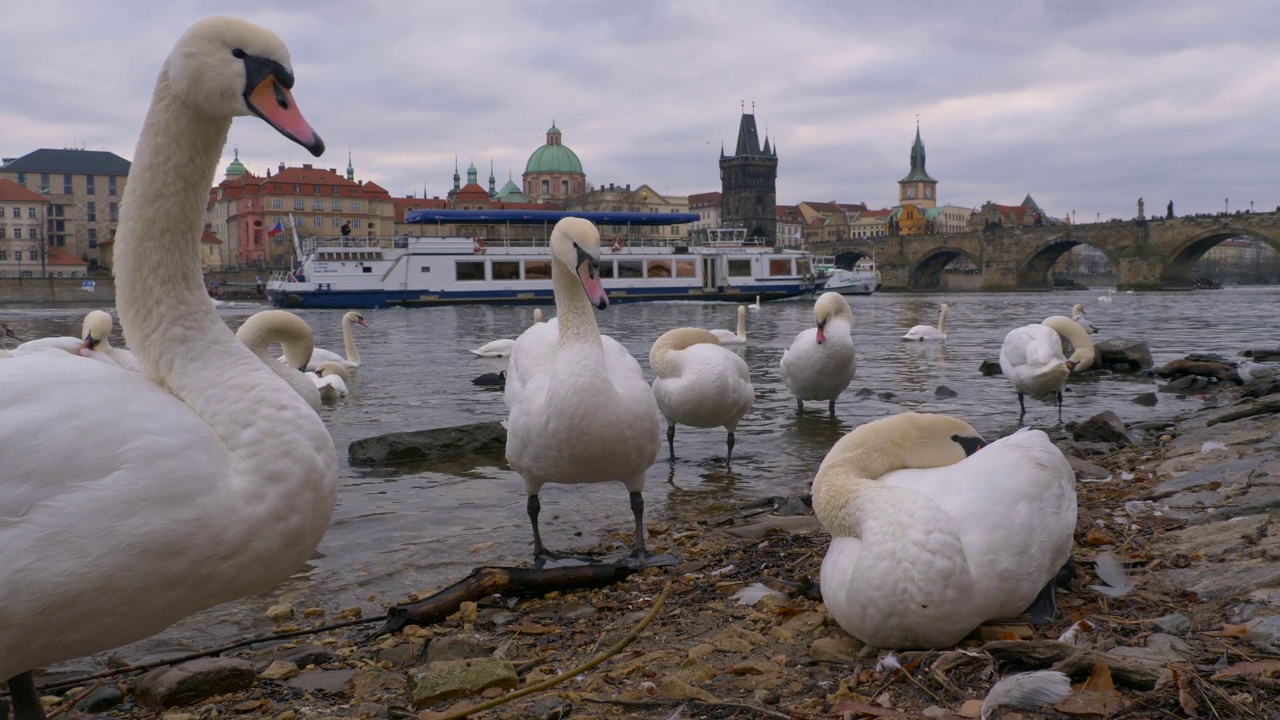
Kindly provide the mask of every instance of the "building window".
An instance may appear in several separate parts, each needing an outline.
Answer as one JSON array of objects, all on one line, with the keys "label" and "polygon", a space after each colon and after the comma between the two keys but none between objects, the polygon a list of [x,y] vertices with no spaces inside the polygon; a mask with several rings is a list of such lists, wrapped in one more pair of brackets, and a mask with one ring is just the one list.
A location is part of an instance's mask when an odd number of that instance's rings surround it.
[{"label": "building window", "polygon": [[36,250],[28,250],[28,259],[31,261],[39,261],[39,252]]},{"label": "building window", "polygon": [[482,261],[456,261],[456,280],[461,281],[483,281],[485,278],[485,263]]},{"label": "building window", "polygon": [[95,195],[95,175],[89,174],[86,177],[86,194],[91,195]]},{"label": "building window", "polygon": [[112,196],[117,195],[117,176],[108,176],[108,194]]},{"label": "building window", "polygon": [[363,220],[359,218],[355,218],[351,221],[353,228],[358,229],[363,227]]},{"label": "building window", "polygon": [[109,202],[109,222],[118,222],[118,203],[114,202]]},{"label": "building window", "polygon": [[320,195],[321,193],[321,188],[319,185],[315,185],[314,187],[313,185],[313,194],[316,195]]},{"label": "building window", "polygon": [[90,241],[96,241],[97,237],[97,230],[93,228],[89,228],[87,232],[87,236]]},{"label": "building window", "polygon": [[29,270],[21,270],[20,276],[24,278],[29,278],[34,277],[34,272]]},{"label": "building window", "polygon": [[357,200],[352,201],[352,212],[362,212],[362,203]]},{"label": "building window", "polygon": [[272,198],[272,209],[284,209],[284,203],[282,198]]},{"label": "building window", "polygon": [[96,203],[92,201],[86,203],[87,217],[87,222],[96,222]]},{"label": "building window", "polygon": [[568,196],[569,194],[569,180],[561,180],[561,190],[563,195]]},{"label": "building window", "polygon": [[323,217],[317,216],[313,218],[313,226],[317,228],[323,228]]},{"label": "building window", "polygon": [[332,217],[332,227],[340,228],[342,224],[342,219],[339,217]]},{"label": "building window", "polygon": [[301,194],[301,187],[300,185],[296,185],[295,184],[294,189],[295,194]]},{"label": "building window", "polygon": [[294,204],[294,211],[303,211],[305,208],[305,201],[299,199],[295,199]]},{"label": "building window", "polygon": [[64,217],[64,206],[60,205],[56,205],[54,208],[54,217]]},{"label": "building window", "polygon": [[313,200],[313,211],[318,212],[322,212],[324,209],[324,200]]},{"label": "building window", "polygon": [[33,206],[30,207],[28,207],[28,212],[27,217],[30,219],[37,219],[36,208]]},{"label": "building window", "polygon": [[26,183],[26,176],[25,172],[18,172],[17,175],[17,183],[25,187]]},{"label": "building window", "polygon": [[49,185],[50,180],[49,173],[43,172],[40,176],[40,183],[42,192],[47,192]]},{"label": "building window", "polygon": [[[13,212],[12,216],[16,219],[20,217],[21,207],[13,207]],[[3,213],[4,212],[0,211],[0,217],[3,217]]]},{"label": "building window", "polygon": [[340,200],[334,200],[331,204],[331,210],[334,212],[342,212],[342,205]]},{"label": "building window", "polygon": [[69,195],[73,194],[73,187],[72,174],[64,173],[63,178],[63,194]]},{"label": "building window", "polygon": [[340,193],[340,189],[339,187],[335,185],[332,189],[332,194],[337,197]]},{"label": "building window", "polygon": [[[38,234],[37,228],[33,227],[28,228],[28,239],[33,240],[38,239]],[[91,229],[90,231],[90,237],[92,238],[95,231]]]},{"label": "building window", "polygon": [[542,194],[544,195],[550,195],[550,180],[541,180]]},{"label": "building window", "polygon": [[0,249],[0,261],[8,261],[8,251]]}]

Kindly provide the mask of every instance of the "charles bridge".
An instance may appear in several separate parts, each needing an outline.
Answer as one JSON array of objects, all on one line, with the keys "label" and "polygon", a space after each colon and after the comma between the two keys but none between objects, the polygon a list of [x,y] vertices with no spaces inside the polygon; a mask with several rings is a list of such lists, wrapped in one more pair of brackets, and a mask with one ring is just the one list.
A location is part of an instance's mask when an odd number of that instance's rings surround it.
[{"label": "charles bridge", "polygon": [[834,256],[838,267],[849,267],[862,257],[874,257],[880,271],[883,291],[928,290],[940,288],[943,270],[953,259],[964,258],[982,271],[981,290],[1052,290],[1051,269],[1060,256],[1082,243],[1100,250],[1118,271],[1118,290],[1172,290],[1193,288],[1192,269],[1201,256],[1223,240],[1244,236],[1256,238],[1280,252],[1280,212],[1172,218],[1155,218],[1076,225],[991,229],[972,233],[908,235],[814,243],[807,248],[817,255]]}]

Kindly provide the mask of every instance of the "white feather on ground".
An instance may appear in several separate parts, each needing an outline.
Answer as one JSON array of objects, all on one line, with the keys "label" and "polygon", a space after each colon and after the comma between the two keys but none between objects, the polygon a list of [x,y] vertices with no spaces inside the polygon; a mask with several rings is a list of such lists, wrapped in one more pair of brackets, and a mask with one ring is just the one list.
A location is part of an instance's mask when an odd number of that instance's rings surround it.
[{"label": "white feather on ground", "polygon": [[1060,671],[1044,670],[1018,674],[1009,676],[996,683],[989,692],[981,707],[981,719],[987,720],[994,709],[1001,706],[1015,707],[1025,709],[1036,709],[1053,704],[1069,696],[1071,692],[1070,678]]},{"label": "white feather on ground", "polygon": [[770,595],[785,595],[759,582],[757,582],[744,587],[732,595],[730,599],[736,599],[738,605],[754,605],[761,599]]},{"label": "white feather on ground", "polygon": [[1128,572],[1115,556],[1108,553],[1103,553],[1098,555],[1095,561],[1095,571],[1106,586],[1098,585],[1087,586],[1111,598],[1118,598],[1127,594],[1137,585],[1137,581],[1129,577]]}]

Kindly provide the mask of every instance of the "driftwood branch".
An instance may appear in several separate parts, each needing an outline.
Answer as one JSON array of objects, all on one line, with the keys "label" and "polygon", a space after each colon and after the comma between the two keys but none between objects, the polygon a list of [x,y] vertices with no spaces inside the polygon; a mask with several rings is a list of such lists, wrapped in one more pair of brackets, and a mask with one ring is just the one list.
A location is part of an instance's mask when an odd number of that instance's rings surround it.
[{"label": "driftwood branch", "polygon": [[474,569],[469,576],[425,599],[412,603],[398,605],[388,610],[385,624],[374,634],[379,635],[398,632],[408,625],[428,625],[442,620],[457,611],[463,602],[476,601],[492,594],[502,594],[523,596],[544,594],[553,591],[600,588],[625,579],[635,570],[627,566],[614,564],[589,564],[580,566],[539,570],[526,568],[500,567],[482,567]]},{"label": "driftwood branch", "polygon": [[685,706],[692,706],[704,711],[715,710],[724,710],[738,712],[748,712],[768,718],[774,718],[780,720],[792,720],[793,716],[747,704],[723,701],[713,702],[693,699],[687,700],[671,700],[663,699],[641,700],[628,700],[587,696],[581,698],[585,702],[616,705],[624,707],[651,708]]},{"label": "driftwood branch", "polygon": [[995,641],[986,643],[981,649],[1001,663],[1032,669],[1047,668],[1060,671],[1074,678],[1088,677],[1097,661],[1101,660],[1105,663],[1118,683],[1137,689],[1151,690],[1159,679],[1162,668],[1134,658],[1097,652],[1054,640],[1038,640],[1034,641]]}]

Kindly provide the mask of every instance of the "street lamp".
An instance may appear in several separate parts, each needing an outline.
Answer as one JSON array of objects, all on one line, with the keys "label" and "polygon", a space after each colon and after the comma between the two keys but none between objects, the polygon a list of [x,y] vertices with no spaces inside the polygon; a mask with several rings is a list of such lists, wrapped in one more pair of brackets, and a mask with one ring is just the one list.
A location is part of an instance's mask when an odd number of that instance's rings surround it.
[{"label": "street lamp", "polygon": [[1227,199],[1224,199],[1224,214],[1229,214],[1229,198],[1225,198]]}]

